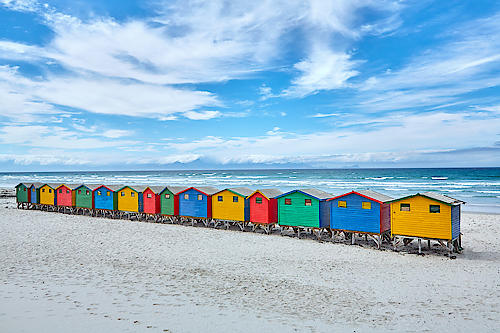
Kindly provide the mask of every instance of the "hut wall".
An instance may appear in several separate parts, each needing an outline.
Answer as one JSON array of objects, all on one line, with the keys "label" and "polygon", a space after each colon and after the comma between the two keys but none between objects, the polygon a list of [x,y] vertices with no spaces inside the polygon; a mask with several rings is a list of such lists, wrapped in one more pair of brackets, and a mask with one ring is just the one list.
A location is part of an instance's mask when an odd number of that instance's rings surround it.
[{"label": "hut wall", "polygon": [[[209,204],[209,197],[202,193],[194,189],[189,189],[179,194],[179,216],[197,217],[204,218],[210,217]],[[198,195],[201,195],[201,200],[198,200]],[[187,194],[188,199],[184,198]]]},{"label": "hut wall", "polygon": [[[374,233],[381,233],[381,215],[380,204],[374,201],[354,193],[329,201],[331,205],[331,214],[330,227],[333,229]],[[372,205],[370,209],[362,209],[362,202],[368,202]],[[338,207],[338,201],[346,201],[346,207]]]},{"label": "hut wall", "polygon": [[278,200],[276,199],[269,199],[268,218],[269,223],[277,223],[278,221]]},{"label": "hut wall", "polygon": [[27,202],[29,201],[28,197],[29,195],[29,191],[27,187],[23,184],[22,184],[16,187],[16,198],[17,202]]},{"label": "hut wall", "polygon": [[[269,223],[271,222],[269,218],[270,216],[270,201],[260,193],[256,191],[256,193],[252,195],[249,199],[250,211],[250,216],[249,221],[257,223]],[[263,202],[259,203],[256,202],[257,198],[261,198]],[[213,200],[217,201],[217,196],[215,195]]]},{"label": "hut wall", "polygon": [[[143,199],[143,210],[145,213],[152,214],[159,214],[160,212],[160,195],[154,193],[152,190],[148,188],[144,191],[142,195]],[[147,198],[149,194],[150,198]]]},{"label": "hut wall", "polygon": [[127,187],[122,189],[117,192],[118,204],[118,210],[122,211],[131,212],[139,212],[139,193],[129,187]]},{"label": "hut wall", "polygon": [[[175,196],[170,190],[166,189],[160,194],[160,204],[161,214],[164,215],[174,215],[175,213]],[[166,197],[168,194],[168,198]]]},{"label": "hut wall", "polygon": [[[451,240],[451,207],[443,203],[420,196],[416,196],[391,203],[391,234],[396,235],[429,238]],[[430,204],[440,206],[440,213],[429,213]],[[410,211],[401,211],[399,206],[403,203],[410,204]]]},{"label": "hut wall", "polygon": [[95,209],[102,209],[113,210],[117,208],[116,199],[116,193],[110,190],[103,186],[102,186],[94,190],[93,194],[94,202]]},{"label": "hut wall", "polygon": [[75,195],[75,207],[85,208],[89,208],[89,209],[93,208],[92,205],[92,192],[89,188],[85,187],[80,187],[74,191]]},{"label": "hut wall", "polygon": [[451,207],[451,213],[452,233],[452,239],[455,239],[459,237],[460,233],[460,215],[461,206],[459,205],[455,205]]},{"label": "hut wall", "polygon": [[[234,193],[228,190],[224,190],[212,196],[212,217],[215,219],[227,220],[240,221],[245,221],[245,210],[246,202],[245,198]],[[233,202],[233,197],[237,198],[237,202]],[[222,197],[222,201],[219,201],[219,197]]]},{"label": "hut wall", "polygon": [[55,205],[56,203],[56,195],[55,190],[48,186],[49,185],[45,185],[40,188],[40,204],[51,205]]},{"label": "hut wall", "polygon": [[320,210],[320,227],[322,228],[326,228],[330,227],[330,206],[331,208],[330,202],[329,202],[325,200],[319,202]]},{"label": "hut wall", "polygon": [[391,227],[391,216],[390,205],[389,203],[385,203],[381,205],[381,224],[380,229],[381,227],[381,233],[384,232],[389,231]]},{"label": "hut wall", "polygon": [[[278,221],[279,225],[309,227],[320,227],[320,209],[319,200],[303,194],[299,192],[294,192],[278,198]],[[311,199],[311,206],[305,206],[305,199]],[[285,199],[291,199],[291,205],[285,205]]]},{"label": "hut wall", "polygon": [[57,205],[60,206],[73,206],[72,195],[72,190],[69,188],[65,186],[60,186],[57,190],[56,188],[57,194]]},{"label": "hut wall", "polygon": [[35,204],[39,202],[39,193],[35,186],[31,186],[29,190],[30,190],[30,202]]}]

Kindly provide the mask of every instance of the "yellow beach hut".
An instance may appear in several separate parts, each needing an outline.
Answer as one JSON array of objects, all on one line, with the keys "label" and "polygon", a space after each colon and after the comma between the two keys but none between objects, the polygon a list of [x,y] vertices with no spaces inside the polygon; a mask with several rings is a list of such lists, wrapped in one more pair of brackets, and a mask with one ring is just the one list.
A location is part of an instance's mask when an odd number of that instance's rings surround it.
[{"label": "yellow beach hut", "polygon": [[61,184],[45,184],[40,187],[39,192],[40,199],[39,203],[43,205],[56,205],[56,189]]},{"label": "yellow beach hut", "polygon": [[118,205],[118,210],[125,212],[142,212],[143,204],[142,192],[148,187],[144,186],[134,186],[133,188],[129,186],[124,186],[117,191]]},{"label": "yellow beach hut", "polygon": [[241,187],[242,188],[229,188],[216,193],[212,197],[212,218],[214,219],[236,221],[249,221],[249,203],[246,197],[253,193],[253,190]]},{"label": "yellow beach hut", "polygon": [[440,241],[441,245],[445,240],[449,249],[452,244],[458,252],[460,249],[460,215],[461,205],[465,202],[434,192],[424,192],[397,199],[391,201],[391,235],[394,237],[399,237],[419,240],[419,253],[421,239],[434,240]]}]

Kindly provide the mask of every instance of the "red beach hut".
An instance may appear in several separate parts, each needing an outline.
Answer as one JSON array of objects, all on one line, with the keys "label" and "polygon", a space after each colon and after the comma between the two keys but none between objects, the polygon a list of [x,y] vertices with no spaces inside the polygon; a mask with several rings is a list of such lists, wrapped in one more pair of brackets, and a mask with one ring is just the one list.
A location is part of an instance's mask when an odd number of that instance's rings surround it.
[{"label": "red beach hut", "polygon": [[63,184],[60,185],[60,186],[56,188],[56,202],[57,206],[61,206],[72,207],[74,204],[74,197],[72,189],[74,186]]},{"label": "red beach hut", "polygon": [[143,198],[143,212],[149,214],[160,214],[161,210],[161,206],[160,205],[161,201],[160,194],[164,190],[165,186],[149,186],[142,192]]},{"label": "red beach hut", "polygon": [[254,226],[254,230],[259,226],[264,226],[264,229],[267,233],[269,230],[269,226],[278,222],[278,210],[277,199],[274,198],[284,193],[277,189],[260,189],[262,190],[257,190],[247,197],[250,203],[250,221]]}]

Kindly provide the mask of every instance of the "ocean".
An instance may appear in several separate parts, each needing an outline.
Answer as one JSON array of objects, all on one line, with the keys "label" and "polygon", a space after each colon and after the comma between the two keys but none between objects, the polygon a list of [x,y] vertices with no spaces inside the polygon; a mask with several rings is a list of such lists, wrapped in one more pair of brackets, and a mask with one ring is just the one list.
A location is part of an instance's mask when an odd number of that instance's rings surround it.
[{"label": "ocean", "polygon": [[21,182],[45,182],[78,184],[82,183],[95,184],[128,184],[199,186],[208,185],[220,188],[243,186],[254,189],[263,188],[278,188],[285,192],[294,189],[315,187],[335,195],[339,195],[352,190],[371,189],[396,198],[424,191],[436,191],[467,202],[463,207],[464,211],[500,213],[500,168],[391,168],[389,169],[285,169],[261,170],[212,170],[144,171],[63,172],[40,172],[0,173],[0,187],[13,187]]}]

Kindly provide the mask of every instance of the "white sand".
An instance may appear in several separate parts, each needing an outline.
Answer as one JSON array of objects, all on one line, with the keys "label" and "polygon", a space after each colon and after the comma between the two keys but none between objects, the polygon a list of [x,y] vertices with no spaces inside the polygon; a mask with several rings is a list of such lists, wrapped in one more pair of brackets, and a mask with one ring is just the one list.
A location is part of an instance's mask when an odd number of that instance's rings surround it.
[{"label": "white sand", "polygon": [[445,256],[445,251],[437,250],[424,256],[387,250],[379,251],[374,248],[286,237],[182,226],[132,222],[14,209],[14,198],[0,199],[0,332],[134,332],[138,331],[155,332],[264,332],[399,331],[496,331],[500,326],[500,240],[500,215],[464,214],[462,224],[464,253],[452,260]]}]

